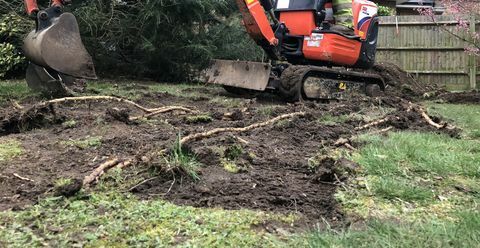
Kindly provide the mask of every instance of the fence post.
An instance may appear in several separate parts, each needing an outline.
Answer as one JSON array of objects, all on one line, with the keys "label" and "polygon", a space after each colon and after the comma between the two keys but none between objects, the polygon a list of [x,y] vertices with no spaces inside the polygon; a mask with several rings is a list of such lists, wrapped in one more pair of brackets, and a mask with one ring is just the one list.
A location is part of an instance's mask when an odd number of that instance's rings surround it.
[{"label": "fence post", "polygon": [[[471,55],[469,55],[470,65],[470,89],[472,90],[476,90],[477,86],[476,84],[477,74],[477,59],[475,55],[473,54]],[[476,16],[474,15],[472,15],[470,19],[470,31],[473,35],[476,31]]]}]

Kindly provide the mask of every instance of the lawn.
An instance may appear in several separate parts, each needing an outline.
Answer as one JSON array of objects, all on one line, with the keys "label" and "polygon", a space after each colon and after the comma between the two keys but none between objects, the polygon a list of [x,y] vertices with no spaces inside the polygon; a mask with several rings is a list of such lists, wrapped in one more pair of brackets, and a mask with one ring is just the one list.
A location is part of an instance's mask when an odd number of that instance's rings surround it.
[{"label": "lawn", "polygon": [[[312,229],[291,229],[298,216],[251,210],[226,210],[215,208],[198,208],[176,205],[160,199],[141,199],[105,181],[120,176],[119,183],[123,180],[122,171],[113,171],[101,180],[95,191],[82,191],[73,197],[49,197],[34,205],[21,210],[0,212],[0,247],[38,247],[42,246],[65,247],[75,246],[84,247],[168,247],[172,246],[191,247],[476,247],[480,242],[480,186],[479,182],[480,172],[480,105],[457,105],[426,102],[429,112],[447,118],[455,125],[463,129],[461,138],[454,138],[443,134],[408,131],[395,131],[384,134],[364,135],[357,138],[357,143],[362,144],[358,150],[347,152],[343,150],[338,152],[359,165],[358,172],[348,174],[348,180],[342,182],[336,196],[350,226],[332,228],[325,222]],[[150,85],[141,92],[130,89],[137,85],[133,82],[127,87],[104,82],[90,85],[89,90],[102,94],[123,96],[132,99],[140,99],[143,91],[165,92],[184,97],[187,85]],[[29,97],[38,97],[18,82],[1,82],[0,87],[0,101],[7,102],[11,99],[20,101]],[[0,140],[0,163],[9,163],[25,152],[20,141],[3,136]],[[89,136],[83,139],[63,140],[59,145],[84,149],[103,146],[101,137]],[[317,121],[327,126],[344,123],[348,116],[320,116]],[[239,100],[217,95],[212,101],[218,101],[228,106]],[[193,123],[210,121],[212,117],[199,115],[189,121]],[[185,159],[181,153],[167,159],[172,163],[179,163]],[[267,106],[260,109],[261,115],[270,116],[275,108]],[[74,120],[64,122],[64,129],[77,126]],[[274,232],[263,227],[269,225],[276,226]],[[192,97],[203,94],[193,91]],[[359,114],[356,119],[364,118]]]}]

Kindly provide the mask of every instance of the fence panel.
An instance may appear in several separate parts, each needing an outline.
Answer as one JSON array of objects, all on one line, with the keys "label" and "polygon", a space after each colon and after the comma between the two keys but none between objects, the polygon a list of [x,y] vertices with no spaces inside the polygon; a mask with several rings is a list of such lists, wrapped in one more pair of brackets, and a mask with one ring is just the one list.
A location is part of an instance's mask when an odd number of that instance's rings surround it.
[{"label": "fence panel", "polygon": [[[431,18],[424,16],[390,16],[380,18],[380,26],[378,46],[377,61],[380,62],[384,61],[396,63],[421,81],[427,83],[435,83],[446,86],[450,90],[464,90],[480,88],[480,74],[478,68],[480,64],[480,58],[467,54],[464,50],[465,42],[450,33],[453,33],[462,37],[466,37],[465,32],[459,32],[456,28],[457,22],[453,16],[438,16],[436,22],[432,22]],[[476,30],[480,31],[480,23],[479,19],[470,18]]]}]

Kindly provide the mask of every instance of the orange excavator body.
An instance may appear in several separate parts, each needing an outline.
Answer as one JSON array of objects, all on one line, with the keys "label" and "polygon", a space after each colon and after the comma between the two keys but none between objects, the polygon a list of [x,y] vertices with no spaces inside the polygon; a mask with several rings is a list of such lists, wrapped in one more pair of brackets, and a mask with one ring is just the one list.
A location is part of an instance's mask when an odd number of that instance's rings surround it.
[{"label": "orange excavator body", "polygon": [[[263,48],[269,59],[275,62],[268,66],[264,65],[263,68],[272,68],[264,71],[261,64],[255,63],[247,64],[242,72],[237,69],[241,66],[231,61],[215,61],[207,71],[207,81],[218,84],[255,90],[281,90],[286,87],[281,78],[284,70],[290,66],[315,66],[315,72],[311,70],[302,76],[329,74],[325,77],[331,79],[328,84],[339,86],[337,91],[345,91],[347,83],[342,81],[355,82],[355,88],[365,88],[370,82],[384,89],[383,81],[374,75],[367,75],[363,77],[359,74],[340,72],[336,74],[329,70],[322,71],[322,67],[342,67],[367,69],[372,67],[375,61],[378,31],[377,5],[367,0],[352,0],[353,20],[354,28],[351,34],[340,33],[330,29],[332,24],[326,19],[326,8],[331,8],[331,4],[324,0],[276,0],[275,5],[269,0],[235,0],[242,14],[247,32],[256,43]],[[240,75],[252,73],[251,68],[258,74],[258,78],[265,78],[268,73],[270,76],[268,82],[257,80],[246,81]],[[358,82],[366,86],[358,86]],[[303,88],[303,84],[297,88]],[[231,70],[236,67],[236,71]],[[300,93],[305,95],[305,91]]]}]

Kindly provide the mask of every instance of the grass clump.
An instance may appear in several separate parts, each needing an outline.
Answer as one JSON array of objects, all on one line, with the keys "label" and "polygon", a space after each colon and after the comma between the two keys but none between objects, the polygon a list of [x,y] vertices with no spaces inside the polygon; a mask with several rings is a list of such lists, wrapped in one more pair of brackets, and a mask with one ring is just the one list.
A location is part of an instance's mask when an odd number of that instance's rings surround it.
[{"label": "grass clump", "polygon": [[70,146],[74,146],[80,149],[95,148],[100,147],[102,143],[101,138],[102,137],[88,137],[84,139],[74,140],[70,140],[62,142],[63,145]]},{"label": "grass clump", "polygon": [[199,168],[201,167],[201,163],[198,162],[193,154],[184,150],[180,142],[180,135],[178,135],[177,139],[173,148],[169,155],[167,156],[166,161],[169,170],[179,170],[184,173],[191,177],[191,178],[195,180],[199,180],[200,178],[198,174]]},{"label": "grass clump", "polygon": [[189,116],[185,117],[185,120],[187,124],[207,123],[209,123],[213,121],[213,119],[210,115],[206,114],[202,114],[204,115],[199,115]]},{"label": "grass clump", "polygon": [[3,140],[5,141],[0,141],[0,162],[7,161],[21,155],[24,151],[21,145],[21,143],[15,140]]},{"label": "grass clump", "polygon": [[221,161],[222,166],[223,165],[224,170],[230,173],[236,174],[236,173],[240,172],[240,168],[237,166],[235,162],[229,160],[223,159]]},{"label": "grass clump", "polygon": [[76,121],[72,119],[73,120],[68,120],[62,123],[62,126],[65,128],[70,128],[68,129],[75,128],[77,126],[77,122]]},{"label": "grass clump", "polygon": [[263,107],[259,107],[257,111],[258,113],[258,114],[269,117],[274,115],[277,108],[276,106],[261,106]]},{"label": "grass clump", "polygon": [[235,160],[240,157],[243,153],[244,151],[242,146],[237,144],[233,144],[235,145],[228,146],[225,150],[224,155],[226,159],[231,160]]},{"label": "grass clump", "polygon": [[57,188],[64,187],[68,185],[72,184],[73,180],[70,178],[60,178],[55,181],[54,186]]}]

